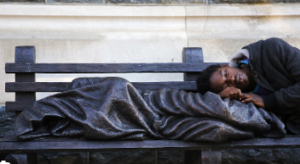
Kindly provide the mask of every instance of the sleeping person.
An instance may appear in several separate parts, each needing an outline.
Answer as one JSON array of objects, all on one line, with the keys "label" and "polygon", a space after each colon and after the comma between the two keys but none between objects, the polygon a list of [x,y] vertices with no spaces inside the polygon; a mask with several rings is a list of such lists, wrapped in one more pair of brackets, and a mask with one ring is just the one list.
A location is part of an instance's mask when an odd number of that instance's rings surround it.
[{"label": "sleeping person", "polygon": [[186,140],[193,141],[221,142],[232,139],[247,139],[255,136],[272,137],[283,137],[286,133],[284,124],[275,114],[256,107],[251,103],[246,104],[236,100],[222,99],[216,94],[211,93],[203,94],[168,88],[162,88],[158,90],[139,90],[131,83],[124,79],[116,77],[107,77],[105,78],[79,78],[74,80],[68,90],[42,99],[35,102],[32,108],[28,108],[20,113],[16,120],[16,134],[19,139],[26,140],[44,137],[82,137],[88,140],[135,140],[158,139]]},{"label": "sleeping person", "polygon": [[[199,92],[204,93],[208,90],[216,93],[209,92],[204,94],[168,88],[162,88],[158,90],[139,90],[131,83],[125,79],[116,77],[96,78],[79,78],[74,80],[68,90],[42,99],[35,102],[32,108],[28,108],[21,113],[16,120],[16,135],[21,140],[27,140],[42,137],[82,137],[88,140],[132,140],[165,139],[213,142],[221,142],[232,139],[248,139],[256,136],[271,137],[283,137],[286,133],[285,124],[271,111],[265,111],[270,109],[284,113],[295,113],[299,111],[300,89],[299,83],[300,79],[300,51],[279,39],[267,39],[250,45],[241,50],[234,58],[231,67],[217,65],[208,67],[197,81]],[[295,131],[300,133],[298,126],[296,125]],[[242,100],[250,103],[244,103],[237,100]],[[220,99],[226,97],[230,99]]]},{"label": "sleeping person", "polygon": [[246,46],[235,54],[228,65],[211,65],[201,73],[197,80],[197,85],[199,92],[203,94],[209,91],[219,94],[221,98],[224,98],[240,100],[245,103],[251,102],[257,106],[263,108],[268,111],[272,111],[276,113],[285,115],[298,114],[300,113],[300,50],[297,48],[290,45],[281,39],[275,38],[271,38],[266,40],[261,40]]}]

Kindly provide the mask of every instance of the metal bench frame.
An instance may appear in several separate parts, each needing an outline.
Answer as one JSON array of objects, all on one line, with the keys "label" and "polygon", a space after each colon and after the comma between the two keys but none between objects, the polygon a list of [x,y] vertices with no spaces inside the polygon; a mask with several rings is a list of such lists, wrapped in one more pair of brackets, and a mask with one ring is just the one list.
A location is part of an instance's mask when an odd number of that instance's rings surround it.
[{"label": "metal bench frame", "polygon": [[[46,63],[35,63],[35,48],[32,46],[20,46],[15,48],[15,63],[6,63],[5,67],[6,73],[15,73],[15,82],[7,82],[5,85],[5,92],[15,92],[15,102],[6,102],[6,110],[18,113],[27,108],[30,108],[36,100],[35,92],[59,92],[67,90],[70,84],[65,82],[35,82],[35,73],[143,73],[147,72],[154,73],[184,73],[184,81],[180,82],[139,82],[133,83],[136,88],[141,89],[158,89],[162,87],[167,87],[191,91],[197,91],[195,79],[199,73],[208,66],[216,63],[203,63],[203,53],[201,48],[183,48],[183,63],[138,63],[96,64],[86,63],[78,64],[66,63],[62,64]],[[88,141],[76,139],[68,139],[64,138],[54,139],[48,139],[29,141],[19,141],[14,137],[7,137],[0,140],[0,153],[18,153],[27,154],[27,158],[28,164],[37,164],[37,153],[65,151],[98,151],[112,149],[126,150],[139,149],[149,149],[153,150],[168,149],[180,149],[185,150],[185,164],[221,164],[221,149],[238,149],[261,148],[291,148],[300,147],[300,136],[293,135],[282,138],[256,138],[248,140],[239,140],[229,141],[217,144],[213,143],[196,142],[175,140],[156,140],[134,141]],[[218,63],[222,65],[227,63]]]}]

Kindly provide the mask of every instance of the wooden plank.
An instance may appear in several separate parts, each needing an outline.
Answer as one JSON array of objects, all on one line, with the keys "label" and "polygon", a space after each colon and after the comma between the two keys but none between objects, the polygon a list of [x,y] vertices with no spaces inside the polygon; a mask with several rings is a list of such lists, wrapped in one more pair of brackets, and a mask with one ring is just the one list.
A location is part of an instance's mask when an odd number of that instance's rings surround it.
[{"label": "wooden plank", "polygon": [[201,164],[220,164],[222,163],[221,152],[220,150],[211,150],[209,151],[201,151]]},{"label": "wooden plank", "polygon": [[[35,48],[32,46],[20,46],[15,48],[15,63],[18,64],[31,64],[35,63]],[[18,102],[33,102],[36,100],[35,93],[29,92],[24,92],[20,93],[16,92],[15,97],[15,101]],[[34,82],[35,80],[35,74],[33,73],[25,73],[27,74],[21,73],[16,73],[15,76],[15,81],[18,82]]]},{"label": "wooden plank", "polygon": [[185,164],[201,164],[201,150],[194,150],[190,151],[185,151],[185,157],[184,161],[185,159]]},{"label": "wooden plank", "polygon": [[151,72],[200,72],[208,66],[217,63],[204,63],[200,65],[199,64],[179,63],[136,63],[102,64],[80,63],[56,64],[42,63],[34,64],[28,63],[24,64],[6,63],[5,67],[6,73],[128,73]]},{"label": "wooden plank", "polygon": [[36,140],[24,142],[20,141],[4,141],[0,142],[0,152],[15,152],[22,153],[37,152],[78,151],[79,149],[82,151],[95,151],[111,149],[170,149],[179,148],[183,150],[210,150],[233,149],[238,149],[261,148],[295,148],[300,147],[300,136],[287,136],[283,138],[257,138],[246,140],[240,140],[228,141],[220,143],[193,142],[189,141],[171,140],[156,140],[134,141],[89,141],[69,139],[45,140]]},{"label": "wooden plank", "polygon": [[[193,48],[189,47],[191,48],[184,48],[183,51],[182,55],[183,57],[183,62],[187,63],[194,64],[202,65],[204,62],[202,48]],[[200,72],[194,72],[190,73],[185,73],[184,76],[184,81],[196,81],[197,77],[199,76]]]},{"label": "wooden plank", "polygon": [[[9,82],[5,84],[5,91],[8,92],[60,92],[68,90],[71,83],[65,82],[23,82],[21,83],[17,82],[17,83],[13,82]],[[149,90],[155,90],[163,88],[167,88],[178,89],[183,90],[196,91],[197,87],[196,86],[196,82],[194,81],[183,82],[179,81],[177,82],[171,81],[173,82],[132,82],[133,84],[137,89],[144,90],[148,89]]]}]

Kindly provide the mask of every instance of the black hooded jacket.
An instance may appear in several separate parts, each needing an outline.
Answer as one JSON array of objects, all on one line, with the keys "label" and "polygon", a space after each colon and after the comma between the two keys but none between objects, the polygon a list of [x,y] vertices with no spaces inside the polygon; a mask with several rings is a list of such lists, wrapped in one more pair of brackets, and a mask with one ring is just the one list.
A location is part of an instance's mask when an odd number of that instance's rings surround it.
[{"label": "black hooded jacket", "polygon": [[274,93],[263,96],[263,100],[265,105],[266,110],[270,110],[282,114],[300,114],[300,50],[297,48],[290,45],[281,39],[277,38],[272,38],[265,40],[260,40],[243,48],[249,50],[249,60],[250,70],[256,82],[261,86],[269,90]]}]

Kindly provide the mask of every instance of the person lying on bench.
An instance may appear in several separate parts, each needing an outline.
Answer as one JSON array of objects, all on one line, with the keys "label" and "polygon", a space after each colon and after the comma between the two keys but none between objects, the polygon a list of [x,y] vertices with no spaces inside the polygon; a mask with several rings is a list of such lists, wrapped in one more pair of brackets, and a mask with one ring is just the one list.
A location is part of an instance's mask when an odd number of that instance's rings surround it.
[{"label": "person lying on bench", "polygon": [[246,103],[251,102],[257,106],[280,114],[300,114],[300,50],[297,48],[290,45],[281,39],[277,38],[271,38],[266,40],[261,40],[246,46],[235,54],[228,65],[212,65],[206,68],[200,75],[197,80],[197,85],[199,92],[203,94],[208,91],[220,94],[221,98],[236,99]]},{"label": "person lying on bench", "polygon": [[[297,117],[287,126],[273,112],[258,108],[251,103],[247,104],[235,100],[221,99],[219,95],[212,93],[203,94],[168,88],[163,88],[156,90],[147,89],[143,90],[138,89],[128,80],[118,77],[87,77],[74,79],[66,91],[49,96],[35,102],[32,107],[28,107],[20,113],[16,120],[16,136],[21,140],[28,140],[43,137],[78,137],[90,140],[130,140],[165,139],[207,142],[221,142],[232,139],[247,139],[255,137],[283,137],[288,129],[296,134],[300,134]],[[250,67],[240,64],[241,69],[230,67],[212,66],[202,74],[204,75],[211,69],[215,69],[206,77],[213,91],[226,94],[223,90],[230,87],[234,87],[246,92],[254,89],[256,84],[264,87],[270,100],[277,99],[282,100],[277,104],[293,107],[297,106],[295,101],[300,101],[300,97],[293,96],[300,92],[295,83],[300,80],[298,65],[293,62],[300,60],[300,52],[283,41],[278,39],[271,39],[250,45],[248,58]],[[240,99],[247,101],[252,101],[259,105],[256,94],[243,94],[236,88],[238,92],[234,94],[229,94],[229,98]],[[265,59],[257,62],[252,61],[259,52],[263,53],[258,59]],[[243,50],[238,55],[238,59],[248,52]],[[263,101],[260,101],[263,107],[269,105]],[[216,77],[221,79],[210,79],[215,76],[214,72],[217,72]],[[264,72],[270,72],[269,74],[262,76]],[[279,96],[271,94],[280,92]],[[264,68],[260,65],[263,60]],[[283,80],[277,81],[283,76]],[[265,55],[271,53],[273,56]],[[278,71],[271,72],[274,69]],[[253,76],[250,72],[254,72]]]}]

